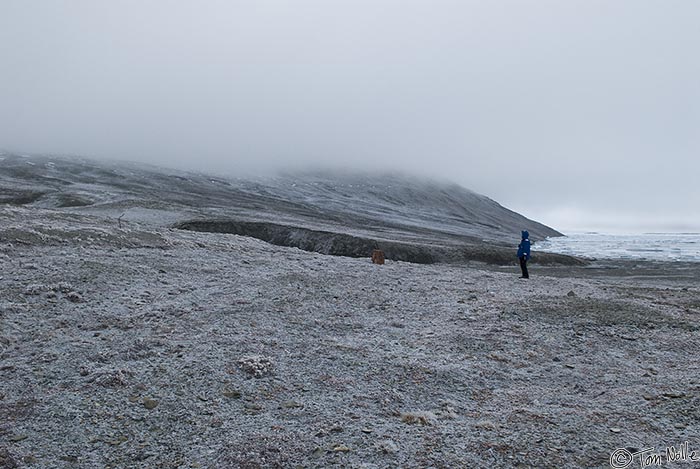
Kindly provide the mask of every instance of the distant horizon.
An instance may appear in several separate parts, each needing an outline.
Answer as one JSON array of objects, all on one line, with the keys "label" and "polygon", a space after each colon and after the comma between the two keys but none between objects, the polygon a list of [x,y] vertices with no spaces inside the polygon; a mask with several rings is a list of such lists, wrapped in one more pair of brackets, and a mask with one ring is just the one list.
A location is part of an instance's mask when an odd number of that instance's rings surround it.
[{"label": "distant horizon", "polygon": [[612,228],[612,229],[589,230],[569,229],[559,229],[552,227],[566,236],[585,234],[596,234],[618,236],[635,236],[658,235],[700,235],[700,230],[696,231],[632,231]]},{"label": "distant horizon", "polygon": [[[564,234],[588,233],[592,232],[617,235],[672,234],[695,234],[700,233],[700,224],[687,224],[677,220],[670,220],[653,223],[642,223],[632,220],[639,220],[638,214],[622,212],[614,215],[607,213],[601,214],[597,219],[595,215],[587,215],[581,214],[578,220],[573,221],[570,215],[558,215],[550,213],[529,213],[527,208],[519,209],[507,207],[523,215],[528,218],[544,224]],[[628,222],[612,222],[615,216]],[[564,208],[561,213],[567,213]]]}]

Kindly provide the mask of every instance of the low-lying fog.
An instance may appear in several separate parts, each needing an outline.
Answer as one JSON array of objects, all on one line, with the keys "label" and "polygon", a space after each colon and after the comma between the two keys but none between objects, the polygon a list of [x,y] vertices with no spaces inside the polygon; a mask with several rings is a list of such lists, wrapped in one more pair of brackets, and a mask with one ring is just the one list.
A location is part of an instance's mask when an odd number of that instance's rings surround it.
[{"label": "low-lying fog", "polygon": [[0,16],[0,147],[9,151],[63,153],[146,162],[233,175],[286,168],[343,167],[370,171],[392,169],[449,179],[492,198],[508,207],[559,229],[700,231],[700,191],[697,187],[700,116],[700,63],[694,47],[700,42],[700,4],[694,2],[580,1],[420,2],[416,1],[288,2],[275,1],[182,3],[129,1],[110,3],[76,0],[42,3],[41,7],[22,1],[5,1]]}]

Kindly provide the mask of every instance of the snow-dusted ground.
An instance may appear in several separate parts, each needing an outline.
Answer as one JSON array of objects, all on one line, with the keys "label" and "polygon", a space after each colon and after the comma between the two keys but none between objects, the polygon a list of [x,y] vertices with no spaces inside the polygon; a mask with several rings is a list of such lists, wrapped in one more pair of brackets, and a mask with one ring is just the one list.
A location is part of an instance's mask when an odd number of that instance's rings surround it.
[{"label": "snow-dusted ground", "polygon": [[232,235],[186,232],[132,223],[120,230],[115,221],[39,209],[3,208],[0,217],[0,468],[200,468],[606,467],[612,450],[654,447],[658,450],[687,441],[698,450],[700,430],[700,294],[695,276],[673,279],[673,266],[659,267],[655,277],[628,277],[623,268],[605,276],[582,268],[533,269],[530,281],[520,280],[515,265],[510,272],[470,265],[419,265],[392,261],[380,267],[364,259],[325,256]]}]

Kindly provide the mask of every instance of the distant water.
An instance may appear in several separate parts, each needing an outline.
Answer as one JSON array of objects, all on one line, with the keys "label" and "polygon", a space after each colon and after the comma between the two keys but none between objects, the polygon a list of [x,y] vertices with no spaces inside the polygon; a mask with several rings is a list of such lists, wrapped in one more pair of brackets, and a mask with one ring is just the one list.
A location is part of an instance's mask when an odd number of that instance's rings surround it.
[{"label": "distant water", "polygon": [[540,251],[558,253],[600,259],[648,260],[686,262],[700,262],[700,233],[648,233],[631,235],[627,234],[608,234],[592,232],[583,232],[579,233],[571,233],[564,237],[550,238],[533,245],[533,251]]}]

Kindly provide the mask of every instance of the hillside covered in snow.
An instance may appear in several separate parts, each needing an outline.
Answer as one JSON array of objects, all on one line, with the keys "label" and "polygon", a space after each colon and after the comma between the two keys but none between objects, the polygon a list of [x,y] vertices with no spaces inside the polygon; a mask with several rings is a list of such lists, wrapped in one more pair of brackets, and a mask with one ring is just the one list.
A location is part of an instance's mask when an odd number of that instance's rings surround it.
[{"label": "hillside covered in snow", "polygon": [[[384,250],[388,258],[421,263],[479,261],[508,264],[514,260],[513,247],[519,240],[520,229],[529,229],[533,240],[560,235],[557,231],[505,208],[493,200],[457,185],[398,174],[373,174],[324,172],[287,174],[253,178],[229,178],[130,163],[101,162],[79,158],[19,155],[4,153],[0,156],[0,203],[58,210],[101,217],[111,224],[137,222],[163,227],[228,233],[254,237],[278,245],[297,247],[309,251],[354,257],[366,257],[375,247]],[[568,263],[576,261],[568,257],[542,253],[534,260],[544,263]]]}]

